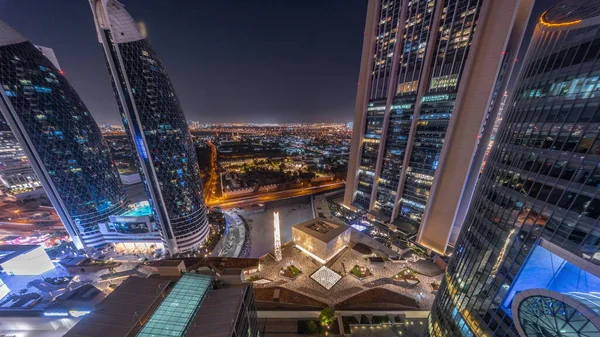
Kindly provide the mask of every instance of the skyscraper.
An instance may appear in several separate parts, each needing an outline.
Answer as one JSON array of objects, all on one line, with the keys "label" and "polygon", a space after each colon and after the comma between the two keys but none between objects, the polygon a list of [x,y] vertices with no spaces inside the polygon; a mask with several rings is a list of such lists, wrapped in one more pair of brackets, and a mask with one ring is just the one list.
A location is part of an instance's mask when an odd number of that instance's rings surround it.
[{"label": "skyscraper", "polygon": [[41,51],[44,56],[51,61],[56,68],[60,71],[61,69],[57,58],[55,54],[53,49],[48,47],[36,45],[36,48]]},{"label": "skyscraper", "polygon": [[506,84],[506,73],[510,72],[532,5],[532,0],[483,1],[479,0],[369,0],[357,97],[352,145],[344,204],[367,210],[378,218],[395,225],[406,234],[416,236],[418,242],[440,253],[446,252],[447,246],[453,243],[452,229],[463,220],[458,211],[460,204],[469,200],[483,155],[477,155],[478,142],[488,111],[493,110]]},{"label": "skyscraper", "polygon": [[0,130],[0,182],[2,190],[12,194],[23,192],[32,191],[42,186],[29,162],[26,154],[23,148],[17,140],[13,132],[6,125],[6,130]]},{"label": "skyscraper", "polygon": [[121,3],[115,0],[90,0],[100,43],[103,45],[116,97],[125,127],[137,151],[147,193],[166,246],[171,254],[193,250],[199,247],[204,241],[208,233],[208,224],[202,189],[202,184],[194,147],[184,114],[166,71],[146,36],[146,30],[143,24],[136,23]]},{"label": "skyscraper", "polygon": [[3,87],[0,93],[0,110],[28,157],[49,198],[77,247],[81,248],[90,243],[86,240],[98,234],[98,221],[108,221],[109,216],[121,212],[125,204],[125,197],[118,173],[112,161],[108,147],[103,138],[97,125],[81,99],[70,85],[60,70],[33,45],[7,24],[0,20],[0,81]]},{"label": "skyscraper", "polygon": [[600,3],[595,0],[580,1],[560,0],[540,17],[515,87],[489,157],[477,187],[452,258],[437,296],[430,319],[429,336],[494,336],[498,337],[569,336],[600,336],[600,36]]}]

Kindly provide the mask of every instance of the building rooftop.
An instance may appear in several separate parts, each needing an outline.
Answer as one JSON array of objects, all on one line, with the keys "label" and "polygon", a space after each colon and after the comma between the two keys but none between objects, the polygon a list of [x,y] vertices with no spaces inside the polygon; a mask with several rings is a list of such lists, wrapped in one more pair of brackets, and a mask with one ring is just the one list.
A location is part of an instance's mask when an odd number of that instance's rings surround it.
[{"label": "building rooftop", "polygon": [[191,322],[194,318],[198,308],[202,303],[212,283],[212,277],[208,275],[196,274],[189,273],[182,276],[182,277],[146,322],[136,337],[184,337]]},{"label": "building rooftop", "polygon": [[408,222],[404,220],[399,217],[392,223],[397,229],[399,231],[405,235],[408,236],[417,234],[418,230],[418,226]]},{"label": "building rooftop", "polygon": [[239,307],[247,287],[233,287],[214,290],[205,298],[194,319],[191,327],[185,337],[229,337],[232,335],[232,318],[237,317]]},{"label": "building rooftop", "polygon": [[136,277],[129,277],[97,306],[91,313],[86,316],[67,333],[64,337],[103,337],[107,336],[116,337],[124,337],[128,335],[151,310],[153,306],[160,300],[161,296],[169,284],[169,281]]},{"label": "building rooftop", "polygon": [[68,266],[76,266],[88,259],[90,259],[85,256],[78,256],[74,257],[67,257],[63,258],[60,262],[61,265]]},{"label": "building rooftop", "polygon": [[315,218],[296,225],[293,228],[303,232],[319,240],[327,243],[333,240],[351,227],[343,223],[332,220],[319,218]]},{"label": "building rooftop", "polygon": [[111,294],[67,333],[65,337],[196,337],[230,337],[242,302],[248,289],[249,285],[213,289],[213,275],[194,273],[185,273],[166,293],[166,290],[172,282],[159,278],[151,278],[129,277]]},{"label": "building rooftop", "polygon": [[541,16],[540,21],[543,24],[553,26],[564,26],[577,24],[583,20],[592,18],[600,15],[600,8],[598,5],[597,0],[581,0],[577,1],[569,0],[560,0]]},{"label": "building rooftop", "polygon": [[39,247],[39,245],[0,245],[0,263],[3,263],[12,259],[20,255],[24,254],[33,250]]},{"label": "building rooftop", "polygon": [[255,258],[240,258],[218,257],[209,257],[207,258],[184,258],[185,264],[188,270],[195,270],[202,267],[208,267],[213,270],[218,272],[226,269],[233,268],[235,269],[240,268],[244,269],[249,268],[258,268],[259,263],[259,259]]},{"label": "building rooftop", "polygon": [[155,266],[166,267],[177,267],[182,263],[184,263],[185,266],[185,262],[182,260],[162,260],[158,261],[154,264]]},{"label": "building rooftop", "polygon": [[[73,290],[67,291],[57,297],[55,301],[43,309],[45,313],[63,313],[65,314],[71,311],[78,311],[82,314],[90,312],[96,304],[103,300],[106,296],[101,290],[90,284],[86,284]],[[77,313],[70,313],[76,317]]]}]

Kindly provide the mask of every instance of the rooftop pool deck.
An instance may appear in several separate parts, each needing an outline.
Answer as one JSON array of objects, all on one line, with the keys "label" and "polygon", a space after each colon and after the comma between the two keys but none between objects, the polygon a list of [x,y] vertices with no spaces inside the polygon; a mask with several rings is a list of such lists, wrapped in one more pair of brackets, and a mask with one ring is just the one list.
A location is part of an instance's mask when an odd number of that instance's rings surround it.
[{"label": "rooftop pool deck", "polygon": [[143,216],[148,216],[152,215],[152,211],[149,205],[147,204],[145,205],[140,205],[139,207],[129,210],[121,215],[124,216],[130,216],[134,217]]}]

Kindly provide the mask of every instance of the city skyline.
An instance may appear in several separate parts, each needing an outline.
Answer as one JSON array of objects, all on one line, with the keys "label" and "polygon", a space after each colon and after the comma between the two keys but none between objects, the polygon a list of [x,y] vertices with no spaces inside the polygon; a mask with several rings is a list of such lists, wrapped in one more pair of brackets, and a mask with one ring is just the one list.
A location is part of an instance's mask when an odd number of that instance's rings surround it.
[{"label": "city skyline", "polygon": [[[600,0],[371,0],[289,1],[39,0],[0,1],[0,103],[0,336],[39,337],[167,336],[186,337],[279,337],[283,334],[343,337],[600,337]],[[118,120],[105,111],[115,109]]]},{"label": "city skyline", "polygon": [[[331,1],[318,3],[326,11],[337,10],[341,24],[333,22],[309,4],[296,8],[291,20],[279,22],[284,31],[268,37],[273,40],[263,41],[265,27],[251,27],[254,22],[278,17],[287,13],[287,6],[268,6],[268,11],[259,11],[250,4],[238,4],[232,9],[225,3],[215,4],[183,2],[181,12],[191,15],[210,12],[214,5],[219,12],[233,10],[233,15],[246,18],[236,21],[249,36],[233,36],[234,41],[242,47],[241,52],[250,54],[250,59],[245,57],[221,59],[216,52],[197,50],[208,61],[201,63],[171,51],[191,47],[180,39],[169,39],[166,34],[194,34],[225,49],[229,48],[224,41],[210,34],[211,22],[217,18],[203,14],[204,21],[194,20],[192,27],[169,20],[161,20],[157,13],[173,15],[182,13],[159,1],[140,2],[133,0],[125,0],[123,4],[137,11],[153,32],[161,35],[156,38],[157,49],[166,51],[161,55],[180,96],[183,109],[190,119],[205,123],[250,123],[341,122],[353,120],[353,114],[366,7],[366,1]],[[28,11],[33,1],[8,1],[0,3],[0,11],[6,14],[6,20],[36,43],[52,47],[62,61],[66,76],[79,93],[99,124],[121,124],[117,106],[103,97],[113,95],[104,70],[104,62],[95,49],[99,47],[89,41],[95,35],[94,26],[90,25],[85,1],[65,0],[69,5],[57,7],[48,2],[36,3],[36,11]],[[245,63],[260,60],[261,55],[275,60],[274,51],[282,58],[295,62],[293,67],[276,64],[278,76],[271,75],[256,85],[239,82],[261,77],[258,72],[271,73],[265,61],[251,67]],[[253,90],[254,96],[239,102],[228,101],[230,107],[221,103],[226,91],[237,92],[242,85]],[[203,67],[203,63],[212,64],[213,60],[234,68],[237,73],[234,81],[221,79],[212,67]],[[35,21],[55,29],[41,30],[19,19],[26,12],[28,17],[40,15]],[[322,45],[320,41],[309,40],[309,36],[317,36],[321,31],[337,37],[333,42]],[[532,16],[536,17],[551,4],[553,0],[537,0]],[[301,46],[308,43],[319,43],[323,53],[306,52]],[[188,85],[189,69],[198,74],[200,90],[195,90],[197,84]],[[261,99],[252,100],[262,96],[275,97],[276,105]],[[303,14],[313,25],[318,22],[318,27],[300,24]],[[535,23],[533,19],[523,42],[528,40]],[[103,80],[93,83],[88,82],[90,74]],[[291,44],[285,34],[296,37],[297,45]],[[64,39],[63,30],[72,31],[70,39]],[[256,86],[271,89],[257,94]],[[251,47],[252,43],[265,44],[264,48]],[[251,10],[255,18],[246,17],[246,10]],[[309,67],[310,63],[328,65],[323,67]],[[319,77],[318,83],[312,83],[308,78]],[[73,50],[74,45],[82,46]],[[284,90],[283,97],[278,91]],[[285,102],[295,102],[291,106]],[[307,104],[312,106],[300,109]]]},{"label": "city skyline", "polygon": [[[340,0],[308,3],[296,3],[292,9],[286,4],[274,1],[268,5],[258,6],[249,2],[238,3],[189,1],[173,6],[163,1],[146,1],[124,0],[127,9],[139,14],[138,18],[146,23],[150,37],[171,76],[187,117],[204,123],[223,122],[329,122],[350,120],[352,115],[363,33],[365,2]],[[99,123],[121,123],[117,106],[105,97],[113,97],[99,46],[94,43],[95,33],[86,1],[66,0],[61,7],[50,2],[8,1],[0,3],[0,10],[6,20],[36,43],[52,47],[60,60],[66,76],[82,97]],[[226,14],[230,23],[215,31]],[[177,50],[189,50],[190,58]],[[188,41],[180,36],[194,36],[194,40]],[[184,20],[163,20],[182,16]],[[92,77],[100,79],[97,83],[88,81]],[[30,20],[37,21],[36,25],[27,24]],[[64,31],[69,31],[69,39],[65,38]],[[330,13],[335,13],[333,21]]]}]

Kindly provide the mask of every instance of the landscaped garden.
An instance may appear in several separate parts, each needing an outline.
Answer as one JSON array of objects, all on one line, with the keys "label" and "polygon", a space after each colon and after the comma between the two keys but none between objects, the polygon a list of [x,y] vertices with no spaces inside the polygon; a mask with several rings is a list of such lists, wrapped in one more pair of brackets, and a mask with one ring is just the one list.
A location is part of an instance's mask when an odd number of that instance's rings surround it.
[{"label": "landscaped garden", "polygon": [[256,284],[265,284],[270,283],[273,281],[257,276],[252,276],[245,279],[248,283],[249,282]]},{"label": "landscaped garden", "polygon": [[302,272],[297,267],[293,265],[290,265],[286,268],[282,268],[280,272],[281,275],[285,277],[293,279],[300,275]]},{"label": "landscaped garden", "polygon": [[416,285],[420,283],[420,280],[416,277],[417,273],[409,267],[404,267],[404,268],[400,270],[397,274],[392,277],[392,279],[405,282],[409,285]]},{"label": "landscaped garden", "polygon": [[368,268],[364,267],[360,267],[359,265],[355,265],[350,271],[350,273],[360,279],[363,279],[372,275],[371,271]]}]

